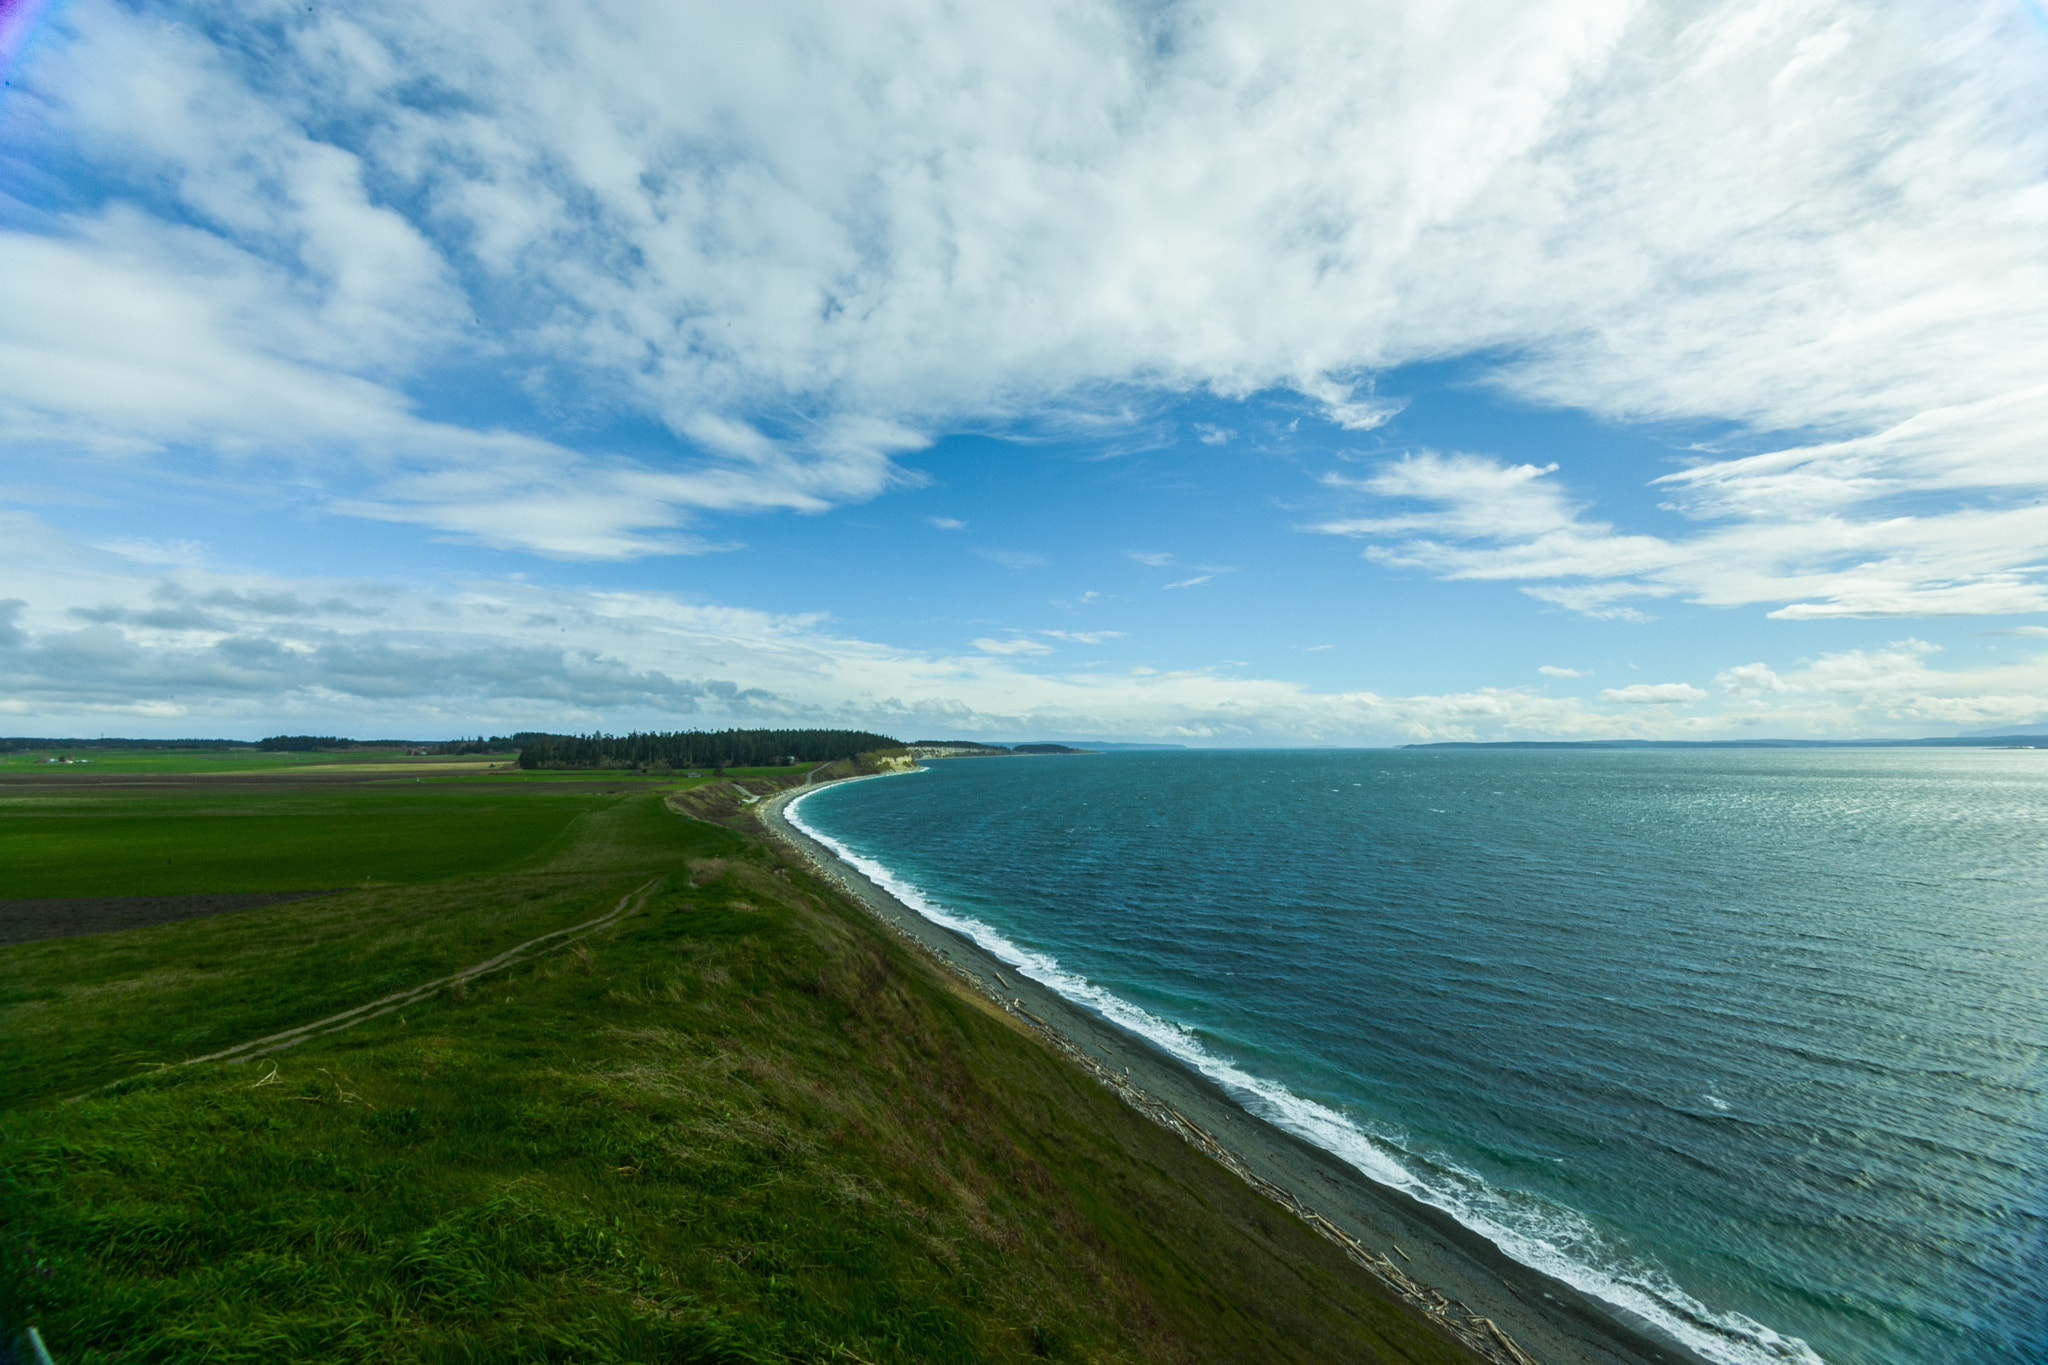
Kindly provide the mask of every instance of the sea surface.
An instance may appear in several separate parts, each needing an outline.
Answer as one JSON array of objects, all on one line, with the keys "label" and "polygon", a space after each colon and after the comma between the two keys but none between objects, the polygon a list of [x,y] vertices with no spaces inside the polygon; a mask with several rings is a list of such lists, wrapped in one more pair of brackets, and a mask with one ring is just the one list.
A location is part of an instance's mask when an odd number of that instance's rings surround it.
[{"label": "sea surface", "polygon": [[868,863],[908,902],[966,932],[1021,971],[1136,1030],[1216,1078],[1247,1108],[1340,1154],[1368,1175],[1445,1209],[1522,1261],[1659,1322],[1713,1361],[1826,1361],[1841,1365],[2038,1365],[2048,1358],[2048,751],[1380,751],[1166,752],[935,761],[923,772],[831,786],[799,801],[798,821]]}]

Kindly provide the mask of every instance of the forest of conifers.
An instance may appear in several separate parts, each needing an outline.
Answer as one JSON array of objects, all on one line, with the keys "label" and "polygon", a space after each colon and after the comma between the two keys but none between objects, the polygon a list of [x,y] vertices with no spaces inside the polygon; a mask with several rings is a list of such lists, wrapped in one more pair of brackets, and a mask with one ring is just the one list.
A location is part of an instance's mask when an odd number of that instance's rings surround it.
[{"label": "forest of conifers", "polygon": [[633,733],[621,736],[594,734],[587,736],[519,734],[519,766],[526,769],[551,768],[717,768],[766,766],[792,759],[806,763],[830,762],[874,750],[902,747],[899,740],[869,732],[817,729],[781,730],[733,730],[713,732]]}]

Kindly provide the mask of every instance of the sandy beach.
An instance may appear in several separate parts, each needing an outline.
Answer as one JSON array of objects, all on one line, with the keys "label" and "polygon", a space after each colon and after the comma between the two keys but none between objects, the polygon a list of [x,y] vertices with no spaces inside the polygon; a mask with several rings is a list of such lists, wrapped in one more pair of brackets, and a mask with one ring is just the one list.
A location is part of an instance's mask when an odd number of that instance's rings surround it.
[{"label": "sandy beach", "polygon": [[1703,1358],[1646,1323],[1626,1321],[1621,1311],[1518,1263],[1448,1216],[1365,1176],[1333,1154],[1279,1129],[1241,1108],[1213,1082],[1134,1035],[1014,971],[959,934],[916,913],[789,821],[783,807],[815,786],[778,793],[755,808],[769,834],[851,895],[956,985],[975,994],[1078,1064],[1150,1119],[1177,1133],[1301,1218],[1482,1357],[1518,1365],[1646,1365],[1707,1365]]}]

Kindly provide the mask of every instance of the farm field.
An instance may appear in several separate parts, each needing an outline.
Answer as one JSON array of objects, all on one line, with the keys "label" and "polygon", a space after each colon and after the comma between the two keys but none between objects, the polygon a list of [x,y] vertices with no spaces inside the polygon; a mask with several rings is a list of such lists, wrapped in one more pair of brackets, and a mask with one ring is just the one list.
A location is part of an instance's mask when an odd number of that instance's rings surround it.
[{"label": "farm field", "polygon": [[[109,749],[56,747],[0,754],[0,774],[68,775],[76,773],[270,773],[347,762],[393,760],[393,751],[369,751],[359,755],[322,752],[266,752],[253,748],[209,749]],[[489,762],[506,762],[509,755],[490,755]]]},{"label": "farm field", "polygon": [[215,777],[168,784],[0,783],[0,898],[167,895],[300,890],[410,883],[483,872],[541,852],[577,819],[615,799],[587,789],[493,788],[438,783],[332,781],[304,778],[239,784]]}]

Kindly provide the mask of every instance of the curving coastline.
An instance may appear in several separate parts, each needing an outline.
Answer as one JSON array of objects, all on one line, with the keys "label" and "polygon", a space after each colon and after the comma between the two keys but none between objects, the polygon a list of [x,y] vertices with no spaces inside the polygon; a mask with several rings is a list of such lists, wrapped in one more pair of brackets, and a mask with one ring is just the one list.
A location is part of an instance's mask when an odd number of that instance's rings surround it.
[{"label": "curving coastline", "polygon": [[1648,1361],[1707,1365],[1703,1358],[1655,1327],[1509,1258],[1484,1238],[1442,1212],[1373,1181],[1335,1155],[1246,1111],[1214,1082],[1145,1040],[1004,964],[968,937],[916,911],[792,818],[786,807],[832,782],[780,792],[754,808],[770,835],[843,890],[941,972],[1087,1071],[1144,1115],[1204,1151],[1233,1173],[1296,1214],[1481,1358],[1518,1365],[1647,1365]]}]

